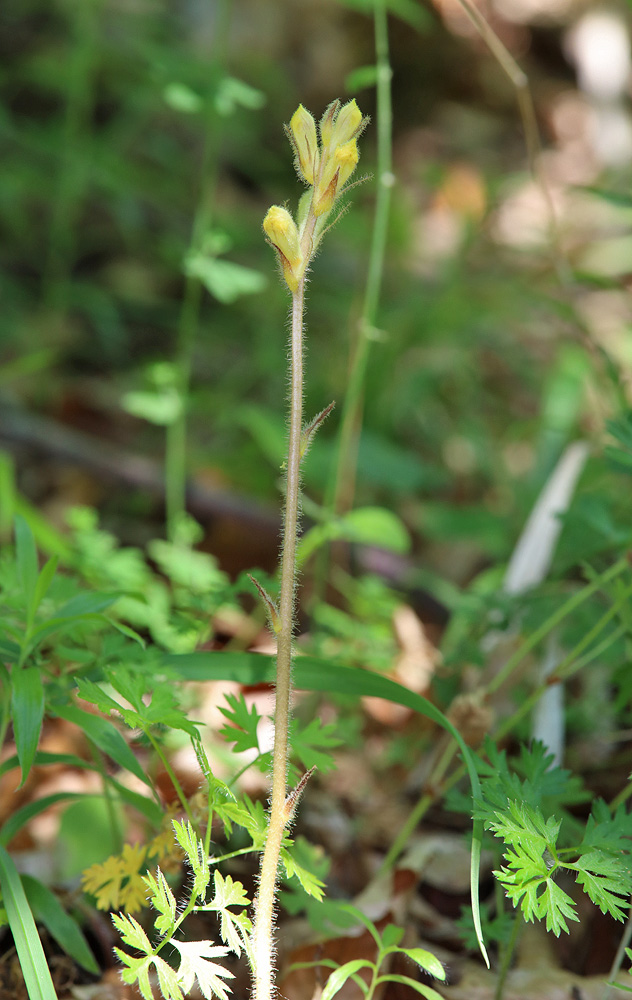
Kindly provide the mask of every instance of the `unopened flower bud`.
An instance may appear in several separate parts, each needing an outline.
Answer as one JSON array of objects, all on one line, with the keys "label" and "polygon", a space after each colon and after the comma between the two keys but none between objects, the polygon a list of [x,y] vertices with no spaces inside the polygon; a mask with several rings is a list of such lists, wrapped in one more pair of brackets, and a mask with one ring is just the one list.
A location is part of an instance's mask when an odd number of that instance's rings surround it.
[{"label": "unopened flower bud", "polygon": [[355,169],[359,159],[359,155],[356,140],[354,139],[342,145],[338,146],[334,155],[334,159],[338,167],[338,187],[342,188]]},{"label": "unopened flower bud", "polygon": [[328,145],[337,147],[348,142],[356,137],[363,123],[363,119],[362,114],[356,103],[355,98],[341,108],[335,118],[332,131]]},{"label": "unopened flower bud", "polygon": [[284,208],[274,205],[268,210],[263,223],[264,230],[270,242],[278,252],[285,280],[292,292],[296,292],[304,270],[304,260],[300,245],[297,227],[290,213]]},{"label": "unopened flower bud", "polygon": [[297,158],[296,166],[299,173],[310,185],[314,184],[315,173],[318,166],[319,155],[315,119],[301,104],[291,118],[289,133],[296,152]]},{"label": "unopened flower bud", "polygon": [[338,147],[330,154],[325,162],[321,177],[315,191],[313,206],[314,214],[320,216],[330,211],[338,194],[353,172],[358,162],[359,156],[355,139],[354,139]]},{"label": "unopened flower bud", "polygon": [[320,122],[319,128],[322,146],[325,150],[330,144],[334,122],[339,111],[340,107],[340,101],[335,99],[327,108]]}]

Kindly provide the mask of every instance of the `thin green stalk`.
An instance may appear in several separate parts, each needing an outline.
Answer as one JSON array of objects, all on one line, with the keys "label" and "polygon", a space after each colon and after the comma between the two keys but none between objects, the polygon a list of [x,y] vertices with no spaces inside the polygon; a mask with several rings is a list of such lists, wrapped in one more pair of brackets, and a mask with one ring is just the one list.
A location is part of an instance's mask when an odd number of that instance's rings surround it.
[{"label": "thin green stalk", "polygon": [[197,831],[197,825],[194,819],[188,800],[176,775],[171,766],[167,757],[159,743],[150,732],[146,732],[147,737],[151,743],[157,755],[161,761],[172,783],[183,809],[193,828]]},{"label": "thin green stalk", "polygon": [[492,693],[500,687],[528,654],[534,648],[558,625],[590,596],[629,567],[628,557],[624,556],[608,569],[571,597],[538,628],[516,651],[508,660],[504,666],[486,687],[487,693]]},{"label": "thin green stalk", "polygon": [[387,15],[384,0],[374,0],[374,28],[377,74],[377,189],[374,220],[366,284],[362,312],[358,327],[358,336],[342,409],[341,424],[334,484],[333,513],[338,514],[352,506],[355,484],[359,436],[361,426],[366,376],[371,344],[375,338],[375,325],[383,278],[385,252],[392,190],[394,179],[392,171],[392,131],[391,70],[389,52]]},{"label": "thin green stalk", "polygon": [[[352,506],[355,487],[358,447],[362,419],[365,383],[371,344],[375,337],[377,311],[382,285],[392,186],[394,181],[392,170],[392,127],[391,70],[389,52],[387,15],[384,0],[374,0],[374,29],[377,75],[377,99],[376,114],[377,136],[377,191],[369,260],[362,312],[358,323],[356,344],[352,346],[352,360],[342,410],[335,468],[327,486],[324,507],[329,516],[335,516]],[[323,595],[328,574],[329,544],[320,550],[316,564],[313,601],[317,602]]]},{"label": "thin green stalk", "polygon": [[514,916],[512,929],[510,937],[506,945],[502,948],[500,965],[497,976],[496,986],[494,1000],[502,1000],[506,980],[509,970],[520,932],[524,925],[524,921],[521,910],[516,910]]},{"label": "thin green stalk", "polygon": [[[626,555],[571,597],[555,612],[524,642],[487,686],[485,692],[490,694],[506,681],[532,649],[536,646],[571,613],[605,584],[630,567]],[[386,870],[393,865],[404,848],[409,836],[420,822],[436,797],[425,792],[420,798],[390,849],[380,869]],[[534,706],[557,674],[557,669],[554,674],[541,684],[523,701],[513,714],[500,725],[494,735],[496,740],[502,739]],[[599,633],[618,611],[630,594],[627,587],[625,592],[590,631],[587,643],[583,639],[561,665],[565,667],[565,676],[570,676],[568,666]],[[435,788],[442,779],[449,761],[456,754],[457,746],[453,739],[449,744],[428,779],[428,785]],[[615,630],[616,634],[610,635],[597,647],[575,662],[574,673],[589,662],[618,637],[619,631]],[[443,783],[443,794],[456,784],[466,771],[462,763]]]},{"label": "thin green stalk", "polygon": [[[202,286],[198,277],[187,273],[178,327],[174,363],[176,391],[180,404],[178,413],[166,430],[165,457],[165,491],[167,534],[172,542],[177,536],[177,528],[186,509],[187,402],[193,363],[193,355],[199,322],[202,294]],[[218,150],[220,141],[221,121],[214,106],[212,86],[211,95],[208,99],[200,181],[200,191],[193,223],[189,253],[199,250],[210,227],[213,214],[219,167]],[[218,0],[214,44],[210,60],[212,74],[217,85],[224,73],[230,24],[231,0]]]},{"label": "thin green stalk", "polygon": [[[405,848],[406,844],[427,811],[436,799],[436,795],[426,791],[418,801],[404,824],[400,829],[380,867],[380,874],[388,871]],[[433,769],[429,783],[435,788],[443,777],[457,749],[456,741],[448,736],[447,744]]]},{"label": "thin green stalk", "polygon": [[72,7],[72,42],[69,55],[69,68],[63,136],[59,144],[60,166],[55,187],[47,252],[42,279],[42,298],[47,305],[59,309],[67,308],[70,277],[75,249],[76,221],[86,182],[85,156],[88,144],[85,140],[89,127],[94,99],[92,80],[96,63],[96,48],[99,38],[99,16],[100,0],[86,0]]}]

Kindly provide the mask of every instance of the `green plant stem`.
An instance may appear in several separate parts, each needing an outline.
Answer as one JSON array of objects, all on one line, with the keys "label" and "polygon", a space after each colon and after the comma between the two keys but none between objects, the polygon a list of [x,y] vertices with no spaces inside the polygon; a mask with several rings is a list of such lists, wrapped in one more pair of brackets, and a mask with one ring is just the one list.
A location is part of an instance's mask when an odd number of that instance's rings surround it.
[{"label": "green plant stem", "polygon": [[590,596],[629,567],[628,557],[624,556],[608,569],[571,597],[538,628],[516,651],[508,660],[504,666],[488,684],[486,690],[488,694],[497,690],[506,680],[532,649],[536,647],[547,635]]},{"label": "green plant stem", "polygon": [[88,136],[94,101],[93,79],[98,62],[96,48],[99,38],[100,0],[86,0],[71,7],[71,25],[72,43],[69,51],[66,102],[63,137],[59,143],[60,165],[53,197],[48,247],[42,278],[42,299],[51,308],[66,310],[68,303],[71,270],[74,262],[76,226],[78,214],[85,191],[88,165],[87,154],[89,147]]},{"label": "green plant stem", "polygon": [[[171,541],[176,540],[178,524],[186,509],[187,402],[193,364],[193,355],[199,320],[203,289],[200,280],[188,273],[185,283],[184,294],[178,327],[174,364],[176,388],[180,405],[177,415],[166,430],[165,457],[165,491],[167,534]],[[210,61],[215,86],[211,83],[207,106],[205,136],[203,150],[199,198],[194,218],[189,253],[199,250],[211,224],[219,169],[218,149],[220,144],[221,122],[214,105],[214,91],[224,73],[230,25],[231,0],[219,0],[216,12],[216,25],[213,50]]]},{"label": "green plant stem", "polygon": [[[391,70],[389,54],[387,13],[384,0],[374,0],[374,28],[377,74],[377,192],[367,277],[362,310],[343,404],[334,476],[329,481],[324,507],[330,518],[352,507],[355,487],[359,438],[362,419],[364,392],[371,343],[375,338],[375,324],[382,283],[392,186],[394,181],[392,170],[392,129]],[[329,544],[321,548],[316,565],[313,602],[322,599],[328,573]]]},{"label": "green plant stem", "polygon": [[172,783],[182,807],[186,814],[194,830],[198,830],[189,803],[181,785],[159,743],[150,732],[146,732],[147,737],[151,743],[157,755],[161,761]]},{"label": "green plant stem", "polygon": [[[261,865],[253,931],[253,946],[255,982],[255,1000],[270,1000],[273,992],[273,959],[274,955],[273,926],[280,849],[287,820],[285,805],[287,790],[288,742],[291,688],[291,674],[296,582],[296,551],[299,522],[301,445],[303,398],[303,339],[304,277],[293,295],[291,325],[290,422],[286,476],[286,493],[279,604],[280,631],[278,637],[275,696],[275,730],[271,801],[268,830]],[[309,239],[313,231],[313,218]]]},{"label": "green plant stem", "polygon": [[[380,874],[389,870],[398,858],[415,829],[437,796],[429,792],[425,792],[420,798],[394,840],[380,867]],[[435,785],[441,780],[455,754],[457,747],[456,741],[448,736],[448,742],[435,766],[432,771],[430,782]]]},{"label": "green plant stem", "polygon": [[524,925],[524,921],[521,910],[517,910],[514,915],[512,930],[509,940],[502,949],[500,966],[498,972],[494,1000],[502,1000],[506,980],[520,932]]},{"label": "green plant stem", "polygon": [[[571,613],[605,584],[623,572],[629,565],[628,557],[624,556],[569,599],[540,626],[516,651],[485,689],[487,694],[492,693],[506,680],[533,648],[537,645]],[[548,679],[534,690],[496,731],[495,740],[501,739],[510,732],[518,721],[533,708],[546,689],[557,675],[560,668],[564,666],[564,676],[568,677],[589,662],[621,634],[618,629],[576,663],[572,672],[568,666],[596,637],[628,599],[631,588],[627,588],[623,593]],[[425,792],[418,801],[382,863],[381,872],[388,870],[394,863],[404,848],[408,838],[423,818],[436,796]],[[433,788],[437,787],[457,749],[456,742],[452,738],[428,779],[428,784]],[[465,772],[465,766],[461,763],[443,783],[443,794],[456,784]]]},{"label": "green plant stem", "polygon": [[371,343],[375,338],[375,324],[382,283],[393,177],[392,170],[392,134],[391,71],[389,55],[387,14],[384,0],[374,0],[374,27],[377,71],[377,190],[374,221],[363,307],[358,330],[358,336],[342,412],[333,501],[333,513],[337,514],[351,507],[354,493],[359,435],[361,426],[365,383]]}]

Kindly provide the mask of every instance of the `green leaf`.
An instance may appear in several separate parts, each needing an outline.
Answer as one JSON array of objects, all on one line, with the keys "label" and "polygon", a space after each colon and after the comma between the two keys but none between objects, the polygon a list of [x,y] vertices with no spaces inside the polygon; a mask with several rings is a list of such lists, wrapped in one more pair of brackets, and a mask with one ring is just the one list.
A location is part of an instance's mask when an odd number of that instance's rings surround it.
[{"label": "green leaf", "polygon": [[152,783],[145,774],[132,751],[121,734],[109,720],[103,718],[84,711],[75,706],[69,705],[65,706],[55,705],[54,710],[56,715],[78,726],[92,742],[122,768],[133,774],[152,789]]},{"label": "green leaf", "polygon": [[367,507],[354,510],[343,516],[314,526],[303,535],[297,547],[297,560],[299,565],[304,565],[317,549],[328,541],[344,540],[354,543],[375,546],[399,553],[407,553],[410,548],[410,539],[407,531],[401,520],[389,510],[377,507]]},{"label": "green leaf", "polygon": [[187,114],[199,113],[204,108],[204,102],[200,95],[184,84],[177,82],[173,82],[165,87],[163,94],[163,98],[168,105],[175,110]]},{"label": "green leaf", "polygon": [[191,898],[199,897],[203,902],[210,879],[210,872],[208,860],[202,841],[198,838],[189,821],[183,822],[174,819],[173,824],[176,840],[185,852],[189,864],[193,872],[194,878]]},{"label": "green leaf", "polygon": [[446,977],[446,972],[441,962],[436,956],[424,949],[420,948],[404,948],[398,950],[413,960],[416,964],[439,980],[444,981]]},{"label": "green leaf", "polygon": [[375,65],[364,65],[353,70],[345,77],[345,88],[348,93],[356,93],[363,89],[373,87],[376,85],[378,77],[378,67]]},{"label": "green leaf", "polygon": [[[459,746],[466,766],[474,800],[480,799],[480,785],[473,754],[458,731],[441,711],[425,698],[382,675],[311,656],[297,656],[294,661],[294,677],[296,688],[301,689],[346,694],[358,697],[370,695],[408,707],[431,719],[451,734]],[[191,654],[166,654],[163,662],[184,677],[197,680],[218,679],[231,679],[247,685],[275,680],[275,658],[252,653],[230,652],[200,652]],[[476,819],[473,826],[472,856],[470,877],[473,919],[481,953],[488,965],[487,953],[482,938],[478,892],[482,830],[482,822]]]},{"label": "green leaf", "polygon": [[335,766],[332,754],[325,751],[341,745],[342,741],[334,735],[336,726],[331,723],[322,723],[319,718],[314,718],[303,729],[298,725],[293,725],[290,740],[293,753],[298,757],[306,770],[317,767],[320,772],[324,774],[332,770]]},{"label": "green leaf", "polygon": [[311,872],[299,862],[297,858],[291,851],[286,848],[281,848],[280,857],[282,865],[288,878],[295,876],[306,893],[318,900],[322,899],[324,895],[324,883],[315,874]]},{"label": "green leaf", "polygon": [[[38,751],[35,756],[33,763],[37,766],[45,766],[59,764],[72,768],[81,768],[93,770],[99,770],[94,763],[88,762],[73,754],[59,754],[42,751]],[[19,765],[19,760],[17,755],[12,755],[0,764],[0,776],[10,771]]]},{"label": "green leaf", "polygon": [[210,294],[223,304],[231,304],[243,296],[262,292],[267,286],[268,282],[266,276],[260,272],[230,261],[207,256],[199,253],[188,255],[185,261],[184,268],[185,274],[198,278]]},{"label": "green leaf", "polygon": [[216,911],[220,916],[220,934],[223,941],[235,954],[240,955],[248,942],[248,935],[252,926],[244,908],[239,914],[234,914],[227,908],[233,906],[248,907],[250,902],[241,883],[234,881],[229,875],[225,879],[219,871],[214,871],[214,895],[212,904],[199,909]]},{"label": "green leaf", "polygon": [[[420,6],[412,0],[385,0],[385,5],[387,10],[420,32],[424,33],[430,29],[435,21],[425,8]],[[358,10],[373,18],[375,0],[341,0],[344,6],[354,10]]]},{"label": "green leaf", "polygon": [[346,981],[357,973],[360,969],[365,968],[374,969],[374,964],[366,960],[356,959],[343,964],[330,975],[321,994],[320,1000],[331,1000],[340,990]]},{"label": "green leaf", "polygon": [[579,922],[579,918],[575,911],[575,905],[570,896],[556,884],[554,880],[549,878],[545,884],[545,889],[539,899],[539,911],[538,916],[546,915],[546,931],[552,931],[558,938],[562,930],[568,934],[568,927],[564,918]]},{"label": "green leaf", "polygon": [[381,936],[382,940],[382,945],[385,949],[401,951],[397,946],[398,946],[404,934],[404,930],[401,928],[393,924],[388,924],[384,929]]},{"label": "green leaf", "polygon": [[226,694],[225,699],[229,707],[220,706],[220,711],[231,724],[222,727],[220,733],[226,741],[234,744],[235,752],[242,752],[253,749],[260,752],[257,734],[257,728],[261,718],[254,704],[249,711],[242,692],[238,697],[232,694]]},{"label": "green leaf", "polygon": [[578,871],[577,882],[582,885],[592,901],[605,913],[610,913],[616,920],[624,920],[626,916],[624,910],[629,908],[628,898],[632,890],[632,876],[620,859],[610,856],[598,851],[593,851],[583,855],[573,867]]},{"label": "green leaf", "polygon": [[43,812],[51,806],[59,802],[86,798],[82,793],[60,792],[34,800],[20,809],[16,810],[5,822],[0,829],[0,845],[7,845],[21,828],[35,816]]},{"label": "green leaf", "polygon": [[35,757],[40,736],[44,712],[44,691],[40,670],[34,666],[30,668],[14,669],[12,676],[12,715],[17,752],[22,772],[20,787],[22,787],[28,776]]},{"label": "green leaf", "polygon": [[160,868],[158,866],[155,877],[150,871],[143,878],[151,894],[150,904],[157,910],[159,915],[154,922],[156,928],[160,934],[164,935],[172,933],[176,918],[177,907],[175,898]]},{"label": "green leaf", "polygon": [[38,880],[28,875],[23,875],[21,879],[29,905],[36,920],[44,924],[51,935],[59,945],[74,961],[93,974],[99,974],[99,967],[80,926],[66,911],[55,894]]},{"label": "green leaf", "polygon": [[632,195],[628,192],[618,192],[599,187],[586,185],[580,189],[597,196],[604,201],[621,208],[632,208]]},{"label": "green leaf", "polygon": [[[149,970],[151,965],[164,960],[148,955],[136,958],[127,954],[115,946],[114,951],[117,956],[127,967],[121,971],[121,977],[126,984],[131,985],[136,983],[144,1000],[155,1000],[149,978]],[[175,995],[175,1000],[184,1000],[181,992]],[[163,992],[163,997],[167,995]],[[170,997],[174,996],[173,992]]]},{"label": "green leaf", "polygon": [[376,985],[389,982],[398,983],[410,987],[428,1000],[442,1000],[441,995],[437,993],[434,989],[411,978],[406,976],[393,973],[383,976],[379,976],[377,980]]},{"label": "green leaf", "polygon": [[207,941],[182,942],[172,938],[170,944],[180,953],[181,961],[178,971],[178,981],[185,993],[189,993],[196,979],[203,996],[208,1000],[215,996],[222,1000],[228,1000],[228,994],[232,990],[221,980],[235,978],[233,973],[220,964],[207,960],[216,957],[225,957],[228,953],[228,948],[220,946],[213,946]]},{"label": "green leaf", "polygon": [[57,567],[59,561],[57,556],[52,556],[46,563],[39,574],[34,592],[32,604],[32,613],[35,614],[46,594],[54,577]]},{"label": "green leaf", "polygon": [[227,116],[233,113],[239,106],[249,110],[258,110],[266,104],[266,97],[263,92],[252,87],[239,79],[229,76],[225,76],[220,81],[215,97],[215,106],[218,113],[223,116]]},{"label": "green leaf", "polygon": [[9,924],[30,1000],[58,1000],[36,926],[19,876],[11,857],[5,849],[0,846],[0,888]]},{"label": "green leaf", "polygon": [[143,928],[134,917],[129,915],[112,913],[111,916],[112,921],[119,932],[124,943],[129,946],[143,952],[147,955],[151,955],[153,950],[148,938]]},{"label": "green leaf", "polygon": [[34,538],[28,523],[21,515],[16,515],[15,524],[16,558],[18,581],[25,595],[27,612],[31,615],[34,613],[33,602],[38,576],[38,562],[37,551]]},{"label": "green leaf", "polygon": [[175,390],[166,388],[161,391],[153,391],[133,390],[124,394],[121,401],[124,409],[133,416],[143,419],[157,426],[171,426],[179,417],[182,412],[182,401],[180,396]]},{"label": "green leaf", "polygon": [[109,593],[93,591],[76,594],[59,609],[55,613],[55,618],[59,620],[69,619],[78,620],[87,615],[95,615],[109,607],[121,596],[117,593]]}]

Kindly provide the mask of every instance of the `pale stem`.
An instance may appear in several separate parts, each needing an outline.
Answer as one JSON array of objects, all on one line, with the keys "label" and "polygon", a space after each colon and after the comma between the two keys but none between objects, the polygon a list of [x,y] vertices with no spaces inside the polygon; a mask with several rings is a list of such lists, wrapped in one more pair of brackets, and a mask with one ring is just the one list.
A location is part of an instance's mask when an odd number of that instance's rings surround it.
[{"label": "pale stem", "polygon": [[303,373],[302,346],[304,294],[304,278],[292,299],[290,422],[287,464],[286,495],[279,608],[281,628],[278,638],[275,710],[275,734],[270,815],[265,849],[262,857],[253,933],[253,943],[255,983],[255,1000],[270,1000],[273,993],[274,946],[273,931],[275,900],[280,849],[287,819],[285,805],[287,790],[288,736],[290,712],[292,645],[294,625],[296,579],[296,549],[299,519]]}]

